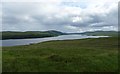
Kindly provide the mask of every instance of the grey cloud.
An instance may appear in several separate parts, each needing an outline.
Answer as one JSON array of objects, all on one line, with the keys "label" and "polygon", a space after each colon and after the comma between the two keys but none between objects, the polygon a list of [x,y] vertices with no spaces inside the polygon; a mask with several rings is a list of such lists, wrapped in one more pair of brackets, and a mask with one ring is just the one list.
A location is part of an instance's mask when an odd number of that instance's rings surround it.
[{"label": "grey cloud", "polygon": [[[52,9],[54,12],[52,13],[45,11],[50,9],[44,9],[44,4],[41,4],[43,5],[37,3],[37,6],[36,3],[16,3],[18,4],[10,3],[6,3],[4,4],[3,5],[3,17],[2,15],[3,23],[3,30],[18,30],[22,31],[27,30],[57,30],[67,32],[77,32],[81,30],[83,31],[92,30],[104,30],[104,26],[105,27],[109,27],[111,26],[116,27],[118,26],[117,19],[118,14],[117,8],[113,8],[111,9],[106,13],[102,13],[98,14],[86,12],[86,13],[84,17],[80,17],[84,14],[73,14],[69,13],[66,15],[61,14],[62,11],[64,9],[59,9],[61,10],[61,12],[57,12],[56,10]],[[81,21],[73,22],[73,17],[77,17],[77,16],[82,18],[82,23]],[[71,26],[76,27],[76,29],[72,29],[74,30],[64,27],[67,26]],[[85,10],[85,8],[80,11],[84,13],[83,10]],[[105,28],[105,29],[110,30],[112,30],[108,28]],[[58,5],[55,9],[58,7],[59,7]],[[65,6],[67,6],[66,4]],[[64,8],[64,6],[62,7]],[[54,6],[53,7],[54,9]],[[79,6],[78,7],[79,9]],[[57,15],[59,16],[56,16]],[[29,17],[26,17],[27,16]]]}]

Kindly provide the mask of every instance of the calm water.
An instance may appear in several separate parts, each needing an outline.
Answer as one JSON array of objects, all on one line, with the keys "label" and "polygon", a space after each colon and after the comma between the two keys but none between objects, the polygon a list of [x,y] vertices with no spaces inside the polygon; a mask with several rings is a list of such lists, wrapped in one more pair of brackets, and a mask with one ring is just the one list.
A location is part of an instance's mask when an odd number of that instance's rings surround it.
[{"label": "calm water", "polygon": [[39,38],[25,39],[14,39],[4,40],[0,40],[1,43],[2,41],[2,46],[13,46],[24,45],[28,45],[34,43],[38,43],[47,41],[56,40],[68,40],[79,39],[90,38],[94,38],[105,37],[109,37],[107,36],[94,36],[80,35],[60,35],[62,36],[53,37],[43,38]]}]

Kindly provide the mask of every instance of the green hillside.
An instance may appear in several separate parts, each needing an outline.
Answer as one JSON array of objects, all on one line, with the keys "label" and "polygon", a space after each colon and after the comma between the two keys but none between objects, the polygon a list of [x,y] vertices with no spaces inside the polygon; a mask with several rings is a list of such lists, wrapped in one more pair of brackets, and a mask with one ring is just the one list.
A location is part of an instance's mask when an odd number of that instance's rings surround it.
[{"label": "green hillside", "polygon": [[58,31],[50,30],[52,31],[32,31],[20,32],[8,31],[0,32],[2,33],[2,37],[3,41],[5,39],[19,39],[32,38],[37,38],[50,37],[61,35],[66,34]]},{"label": "green hillside", "polygon": [[88,35],[101,36],[101,35],[104,36],[118,36],[118,33],[120,32],[114,31],[97,31],[93,32],[85,32],[80,34],[83,34]]},{"label": "green hillside", "polygon": [[99,31],[91,32],[77,33],[64,33],[57,31],[51,30],[49,31],[32,31],[20,32],[10,31],[6,31],[0,32],[0,35],[2,32],[2,38],[0,38],[0,39],[4,39],[2,40],[7,39],[20,39],[33,38],[37,38],[50,37],[62,35],[78,34],[89,35],[90,35],[94,36],[92,35],[97,36],[102,36],[100,35],[105,36],[118,36],[118,33],[120,32],[114,31]]}]

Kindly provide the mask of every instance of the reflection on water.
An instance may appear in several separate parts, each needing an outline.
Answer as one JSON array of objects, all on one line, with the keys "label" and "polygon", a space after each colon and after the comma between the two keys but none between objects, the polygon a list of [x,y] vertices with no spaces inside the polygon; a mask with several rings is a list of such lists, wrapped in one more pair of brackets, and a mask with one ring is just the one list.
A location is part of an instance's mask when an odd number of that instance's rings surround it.
[{"label": "reflection on water", "polygon": [[62,36],[53,37],[43,38],[39,38],[25,39],[13,39],[5,40],[0,40],[1,41],[2,41],[2,46],[11,46],[24,45],[28,45],[32,43],[38,43],[47,41],[56,40],[68,40],[79,39],[90,38],[94,38],[105,37],[109,37],[107,36],[94,36],[80,35],[60,35]]}]

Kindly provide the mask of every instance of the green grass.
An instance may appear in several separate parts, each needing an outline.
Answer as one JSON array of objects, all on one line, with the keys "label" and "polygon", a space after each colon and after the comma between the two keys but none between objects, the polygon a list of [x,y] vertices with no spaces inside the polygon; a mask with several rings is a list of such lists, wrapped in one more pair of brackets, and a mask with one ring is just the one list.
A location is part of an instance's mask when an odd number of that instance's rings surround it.
[{"label": "green grass", "polygon": [[3,48],[3,58],[2,62],[3,68],[2,67],[3,72],[113,72],[118,71],[118,38],[116,37],[112,37],[108,38],[103,38],[89,39],[73,40],[55,41],[50,41],[37,44],[28,45],[22,46],[4,47]]}]

